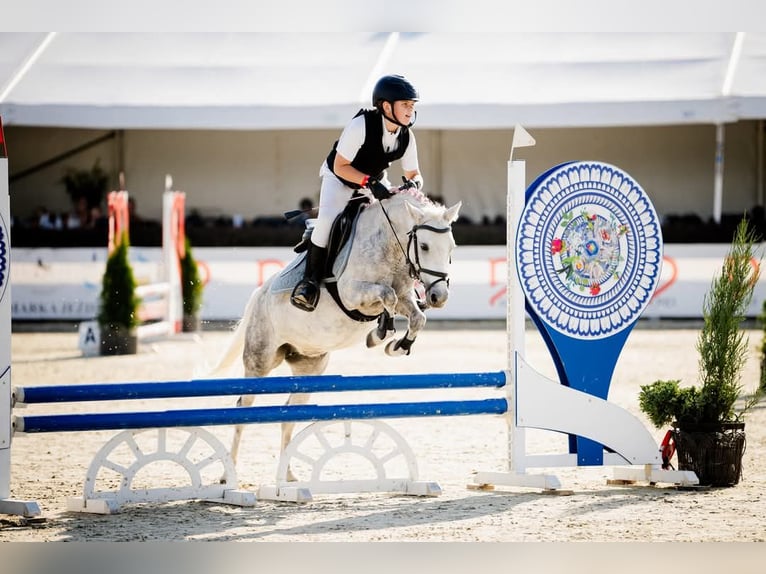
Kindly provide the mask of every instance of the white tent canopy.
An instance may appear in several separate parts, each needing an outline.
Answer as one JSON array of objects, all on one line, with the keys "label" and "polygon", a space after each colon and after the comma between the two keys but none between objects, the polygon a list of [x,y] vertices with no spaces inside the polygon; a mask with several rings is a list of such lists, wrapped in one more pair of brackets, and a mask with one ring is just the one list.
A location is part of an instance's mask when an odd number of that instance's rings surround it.
[{"label": "white tent canopy", "polygon": [[373,82],[384,73],[405,73],[417,86],[421,94],[419,129],[504,129],[520,124],[533,128],[726,123],[744,119],[766,118],[766,33],[360,33],[354,34],[250,33],[0,33],[0,115],[6,125],[116,129],[303,129],[343,127],[351,110],[368,104]]}]

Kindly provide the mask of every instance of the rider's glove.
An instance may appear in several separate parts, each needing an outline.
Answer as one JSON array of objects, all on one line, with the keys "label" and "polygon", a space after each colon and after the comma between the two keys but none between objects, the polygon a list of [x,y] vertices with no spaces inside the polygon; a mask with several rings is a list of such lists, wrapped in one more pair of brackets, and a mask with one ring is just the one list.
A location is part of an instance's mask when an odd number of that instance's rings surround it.
[{"label": "rider's glove", "polygon": [[379,200],[387,199],[392,197],[393,193],[391,193],[387,187],[378,180],[373,178],[369,178],[366,184],[366,187],[371,190],[374,197]]},{"label": "rider's glove", "polygon": [[418,191],[422,186],[422,179],[418,174],[412,179],[408,179],[404,176],[402,176],[402,185],[399,186],[399,190],[417,189]]}]

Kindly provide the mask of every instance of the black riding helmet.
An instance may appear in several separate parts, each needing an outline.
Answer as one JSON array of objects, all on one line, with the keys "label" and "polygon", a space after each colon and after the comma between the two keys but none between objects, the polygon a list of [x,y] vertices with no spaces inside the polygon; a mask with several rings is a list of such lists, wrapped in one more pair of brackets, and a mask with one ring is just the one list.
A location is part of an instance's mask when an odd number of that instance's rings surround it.
[{"label": "black riding helmet", "polygon": [[[385,100],[393,105],[394,102],[402,100],[419,100],[419,94],[417,90],[404,76],[398,75],[387,75],[380,78],[373,89],[372,102],[373,106],[378,109],[383,113],[382,104]],[[409,125],[404,125],[394,118],[386,117],[386,119],[398,125],[405,127],[410,127],[415,123],[415,119]]]}]

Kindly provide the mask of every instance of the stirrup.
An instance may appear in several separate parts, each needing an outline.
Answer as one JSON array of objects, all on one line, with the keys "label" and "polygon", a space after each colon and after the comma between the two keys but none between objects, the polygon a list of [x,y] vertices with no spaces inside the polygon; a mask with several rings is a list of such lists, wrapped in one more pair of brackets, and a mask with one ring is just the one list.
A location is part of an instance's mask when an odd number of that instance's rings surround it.
[{"label": "stirrup", "polygon": [[[303,280],[296,285],[291,295],[290,300],[294,306],[304,311],[310,312],[314,311],[319,299],[319,287],[313,281],[307,280]],[[313,297],[311,293],[306,293],[307,289],[311,289],[312,287],[314,290]]]}]

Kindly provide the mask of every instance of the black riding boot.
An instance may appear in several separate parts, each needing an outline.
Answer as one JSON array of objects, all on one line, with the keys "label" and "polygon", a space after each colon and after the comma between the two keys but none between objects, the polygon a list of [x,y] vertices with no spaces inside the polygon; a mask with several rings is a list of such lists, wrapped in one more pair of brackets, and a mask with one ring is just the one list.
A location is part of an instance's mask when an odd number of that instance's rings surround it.
[{"label": "black riding boot", "polygon": [[308,250],[306,261],[306,265],[303,279],[295,286],[291,295],[291,303],[298,308],[308,312],[313,311],[316,307],[319,297],[319,285],[321,281],[326,263],[327,253],[327,249],[319,247],[311,243]]}]

